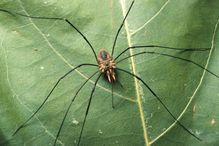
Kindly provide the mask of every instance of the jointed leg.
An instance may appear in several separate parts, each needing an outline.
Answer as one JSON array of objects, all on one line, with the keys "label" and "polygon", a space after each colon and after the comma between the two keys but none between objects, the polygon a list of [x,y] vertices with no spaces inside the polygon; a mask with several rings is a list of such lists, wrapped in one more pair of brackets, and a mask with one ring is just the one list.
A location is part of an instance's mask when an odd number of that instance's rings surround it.
[{"label": "jointed leg", "polygon": [[0,7],[0,11],[5,12],[13,16],[17,16],[16,15],[29,18],[37,19],[52,20],[59,20],[63,21],[67,23],[79,33],[83,38],[84,39],[91,49],[94,55],[97,62],[98,62],[96,53],[92,45],[91,44],[82,32],[66,18],[54,17],[45,17],[35,16],[31,16],[15,12],[9,11],[10,10],[1,9]]},{"label": "jointed leg", "polygon": [[46,97],[43,102],[31,116],[20,126],[19,126],[13,134],[13,136],[22,128],[26,125],[26,123],[32,119],[36,114],[43,106],[46,102],[54,90],[60,82],[61,80],[65,78],[65,77],[71,73],[76,69],[83,66],[98,66],[94,64],[81,64],[72,69],[64,75],[58,79],[58,80],[52,89]]},{"label": "jointed leg", "polygon": [[141,78],[134,74],[130,72],[123,69],[117,68],[117,70],[124,72],[134,77],[140,81],[140,82],[144,84],[145,88],[146,86],[147,88],[158,100],[167,111],[176,122],[186,131],[191,135],[200,141],[203,141],[193,133],[188,130],[182,123],[181,125],[181,121],[180,123],[175,116],[174,116],[163,102],[159,96],[157,96],[155,92],[144,82]]},{"label": "jointed leg", "polygon": [[77,146],[79,146],[81,138],[83,132],[84,126],[86,122],[87,114],[88,116],[89,109],[93,95],[96,88],[96,85],[98,81],[102,74],[100,74],[96,80],[93,88],[89,99],[88,105],[86,111],[85,116],[83,122],[84,120],[80,133],[79,140]]},{"label": "jointed leg", "polygon": [[143,46],[132,46],[127,48],[123,51],[116,57],[115,58],[116,61],[120,56],[126,52],[131,49],[140,48],[160,48],[176,51],[206,51],[211,49],[209,48],[177,48],[164,46],[156,45],[147,45]]},{"label": "jointed leg", "polygon": [[124,58],[118,61],[117,64],[123,61],[124,60],[125,60],[131,57],[137,56],[143,54],[152,54],[164,56],[169,57],[180,60],[190,63],[191,63],[197,66],[198,67],[199,67],[211,74],[216,77],[219,78],[219,75],[216,74],[202,66],[195,62],[191,60],[175,56],[164,53],[152,52],[139,52],[141,53],[137,53]]},{"label": "jointed leg", "polygon": [[80,91],[84,86],[93,76],[97,74],[97,72],[100,72],[98,71],[97,71],[91,75],[80,87],[77,91],[73,98],[72,99],[66,111],[61,124],[59,128],[58,132],[56,136],[56,138],[53,145],[55,146],[58,138],[60,134],[62,128],[65,120],[70,109],[70,108],[76,97]]},{"label": "jointed leg", "polygon": [[114,109],[115,108],[114,103],[114,96],[113,92],[114,94],[113,87],[113,82],[111,85],[112,93],[111,91],[112,96],[111,94],[112,98],[112,108]]},{"label": "jointed leg", "polygon": [[113,56],[116,43],[120,30],[121,32],[121,28],[122,28],[127,17],[134,3],[134,2],[133,0],[123,20],[119,28],[115,37],[113,45],[112,50],[111,56]]}]

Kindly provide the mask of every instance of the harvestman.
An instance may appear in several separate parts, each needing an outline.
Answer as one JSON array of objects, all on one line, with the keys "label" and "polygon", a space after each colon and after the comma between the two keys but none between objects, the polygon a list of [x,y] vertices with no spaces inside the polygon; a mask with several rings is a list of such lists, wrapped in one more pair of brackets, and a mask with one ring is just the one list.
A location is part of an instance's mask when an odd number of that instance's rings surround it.
[{"label": "harvestman", "polygon": [[83,66],[91,66],[96,67],[99,69],[89,77],[80,87],[75,94],[70,103],[66,111],[58,131],[53,145],[55,146],[63,126],[65,120],[72,104],[80,91],[89,80],[95,75],[99,72],[99,74],[95,82],[91,92],[82,125],[79,137],[77,144],[79,146],[83,132],[84,127],[89,110],[89,109],[95,89],[98,81],[102,75],[106,76],[108,81],[112,87],[112,106],[114,109],[113,96],[113,83],[117,80],[117,76],[115,70],[123,72],[128,74],[140,81],[157,99],[167,111],[176,122],[180,126],[191,135],[198,140],[200,141],[202,140],[190,131],[179,121],[177,119],[163,102],[159,96],[149,87],[147,83],[138,76],[126,70],[117,67],[117,64],[131,57],[137,56],[143,54],[152,54],[164,56],[169,57],[190,63],[206,71],[219,79],[219,76],[210,71],[197,63],[193,61],[183,58],[163,53],[152,51],[143,51],[118,60],[118,58],[126,52],[131,49],[144,48],[153,48],[157,47],[170,50],[177,51],[208,51],[210,48],[179,48],[169,47],[157,45],[148,45],[134,46],[128,47],[124,50],[118,55],[114,58],[113,56],[117,38],[131,9],[134,3],[133,0],[116,34],[113,45],[111,54],[105,49],[100,49],[97,55],[92,45],[81,31],[66,18],[54,17],[42,17],[25,15],[20,13],[14,12],[0,8],[0,11],[5,12],[13,16],[19,16],[37,19],[58,20],[66,22],[68,24],[82,36],[91,49],[93,53],[96,60],[97,64],[84,63],[77,66],[69,71],[61,77],[58,80],[54,86],[46,97],[43,102],[31,116],[21,125],[17,128],[13,135],[14,135],[26,125],[44,105],[54,90],[63,78],[64,78],[68,75],[77,69]]}]

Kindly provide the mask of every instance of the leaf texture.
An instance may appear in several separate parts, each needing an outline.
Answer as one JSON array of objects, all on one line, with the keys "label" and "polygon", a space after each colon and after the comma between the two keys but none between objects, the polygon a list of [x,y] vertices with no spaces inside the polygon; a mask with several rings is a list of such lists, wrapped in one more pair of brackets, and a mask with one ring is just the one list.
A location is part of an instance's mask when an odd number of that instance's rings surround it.
[{"label": "leaf texture", "polygon": [[[172,113],[179,119],[181,123],[203,141],[198,141],[178,125],[162,105],[144,85],[136,79],[126,73],[117,71],[117,78],[120,82],[114,86],[115,110],[111,104],[111,86],[104,77],[99,80],[92,100],[80,145],[89,146],[162,146],[166,145],[173,146],[191,146],[218,145],[219,129],[218,125],[219,117],[219,79],[193,64],[180,60],[160,55],[144,54],[126,60],[116,65],[141,77],[162,100]],[[85,66],[78,69],[60,83],[44,106],[39,112],[25,127],[12,137],[13,132],[34,112],[43,101],[59,78],[71,69],[82,63],[97,63],[89,46],[81,36],[69,25],[65,21],[51,20],[40,20],[10,15],[0,10],[0,108],[0,139],[1,145],[15,146],[26,145],[34,146],[45,145],[52,145],[54,141],[65,112],[74,95],[85,80],[89,78],[98,68]],[[124,54],[121,58],[143,51],[154,51],[180,57],[194,61],[218,75],[219,71],[218,65],[219,61],[219,12],[219,2],[211,0],[186,0],[182,1],[170,0],[136,0],[118,38],[115,50],[114,57],[129,46],[142,45],[159,45],[180,48],[210,48],[210,51],[194,52],[181,52],[173,50],[167,50],[160,48],[143,48],[133,49]],[[128,0],[89,1],[83,0],[64,0],[60,1],[54,0],[17,0],[13,1],[5,0],[0,2],[0,8],[32,16],[55,17],[67,18],[86,36],[97,52],[102,48],[111,51],[115,35],[132,1]],[[63,146],[76,145],[86,110],[90,94],[97,76],[95,76],[82,88],[72,106],[56,144]]]}]

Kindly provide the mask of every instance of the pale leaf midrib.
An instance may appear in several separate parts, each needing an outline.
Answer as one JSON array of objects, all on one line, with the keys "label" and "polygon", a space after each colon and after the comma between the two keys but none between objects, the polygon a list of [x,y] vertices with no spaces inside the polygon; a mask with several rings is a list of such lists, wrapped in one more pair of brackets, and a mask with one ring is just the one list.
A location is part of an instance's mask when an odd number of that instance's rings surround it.
[{"label": "pale leaf midrib", "polygon": [[[138,79],[134,78],[134,81],[136,93],[138,109],[139,110],[140,118],[142,126],[143,133],[145,144],[146,146],[150,146],[148,137],[147,132],[146,124],[143,110],[141,96],[140,97],[141,93],[140,86]],[[128,23],[127,19],[126,18],[124,26],[126,31],[126,34],[129,48],[131,45],[132,47],[131,39],[131,35],[129,30]],[[130,64],[130,68],[135,76],[137,73],[134,59],[132,56],[130,59],[131,64],[130,62],[129,66]],[[125,1],[126,0],[120,0],[121,7],[122,9],[123,16],[124,18],[126,14]],[[133,55],[133,51],[134,50],[130,49],[130,55]]]}]

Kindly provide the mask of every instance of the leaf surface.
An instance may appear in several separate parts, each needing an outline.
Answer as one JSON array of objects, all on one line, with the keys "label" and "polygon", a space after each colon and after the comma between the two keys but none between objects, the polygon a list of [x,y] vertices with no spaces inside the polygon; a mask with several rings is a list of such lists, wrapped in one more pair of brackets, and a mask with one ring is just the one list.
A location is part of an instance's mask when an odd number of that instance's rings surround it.
[{"label": "leaf surface", "polygon": [[[131,58],[120,63],[116,66],[136,74],[149,85],[152,90],[159,96],[175,117],[179,118],[181,123],[201,139],[203,141],[198,141],[177,124],[161,104],[143,84],[131,76],[123,72],[116,71],[119,82],[114,87],[114,94],[115,110],[111,104],[111,86],[105,78],[100,78],[92,100],[80,145],[99,146],[138,146],[147,145],[160,146],[164,145],[187,146],[217,145],[219,135],[218,131],[219,111],[219,79],[193,64],[180,60],[159,55],[145,54]],[[85,66],[80,68],[62,81],[55,90],[39,113],[21,130],[12,138],[13,132],[38,108],[59,78],[72,68],[83,63],[96,63],[93,53],[83,38],[66,22],[57,20],[39,20],[10,15],[0,11],[0,98],[0,142],[4,145],[12,146],[27,145],[52,145],[65,112],[73,97],[79,88],[98,68]],[[167,50],[160,48],[143,48],[130,50],[119,59],[143,51],[154,51],[180,57],[194,61],[218,75],[219,71],[218,65],[219,61],[219,32],[218,28],[219,18],[219,2],[206,0],[186,0],[182,1],[166,0],[153,1],[149,0],[136,0],[124,26],[118,38],[115,50],[114,57],[129,46],[140,45],[160,45],[181,48],[211,48],[211,51],[197,52],[183,52]],[[32,16],[57,17],[67,18],[86,36],[97,52],[102,48],[111,51],[115,35],[131,2],[127,0],[113,1],[103,1],[67,0],[59,1],[53,0],[45,1],[39,0],[35,1],[21,0],[11,1],[0,1],[0,8]],[[85,86],[78,95],[72,106],[59,137],[57,144],[63,146],[76,145],[86,110],[90,94],[97,76],[94,76]]]}]

